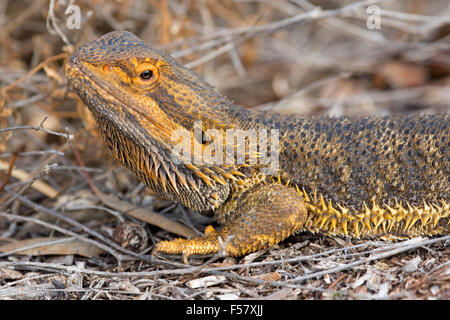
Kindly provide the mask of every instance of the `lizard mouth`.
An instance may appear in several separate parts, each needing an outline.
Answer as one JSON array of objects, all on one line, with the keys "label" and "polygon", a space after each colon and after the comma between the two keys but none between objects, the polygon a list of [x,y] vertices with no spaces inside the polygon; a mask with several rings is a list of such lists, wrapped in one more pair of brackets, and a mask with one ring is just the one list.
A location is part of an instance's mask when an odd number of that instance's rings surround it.
[{"label": "lizard mouth", "polygon": [[[160,133],[164,133],[167,137],[171,137],[171,132],[168,131],[166,127],[148,115],[148,110],[147,112],[141,108],[140,108],[138,103],[133,101],[125,102],[124,95],[120,89],[115,90],[103,80],[85,66],[77,56],[76,51],[66,63],[66,74],[72,74],[68,79],[77,79],[71,81],[70,85],[77,91],[86,91],[80,83],[83,79],[87,79],[91,82],[87,87],[92,88],[97,92],[102,91],[106,93],[108,97],[110,97],[120,104],[121,111],[131,109],[150,124],[156,128]],[[73,76],[74,73],[77,76]],[[126,98],[130,100],[130,97]]]}]

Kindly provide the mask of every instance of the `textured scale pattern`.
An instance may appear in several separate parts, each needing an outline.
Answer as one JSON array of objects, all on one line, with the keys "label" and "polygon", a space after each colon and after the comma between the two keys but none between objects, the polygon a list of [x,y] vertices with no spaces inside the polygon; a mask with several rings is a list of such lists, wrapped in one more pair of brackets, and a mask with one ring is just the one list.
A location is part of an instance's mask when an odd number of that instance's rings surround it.
[{"label": "textured scale pattern", "polygon": [[[119,31],[110,33],[77,49],[66,65],[66,74],[71,87],[80,97],[92,113],[105,142],[115,158],[128,168],[153,191],[166,198],[180,203],[203,214],[215,216],[222,226],[217,232],[208,226],[204,237],[163,241],[157,244],[155,253],[183,254],[186,263],[189,256],[215,253],[222,250],[230,255],[239,256],[271,246],[297,232],[306,231],[330,235],[354,237],[378,237],[392,239],[428,235],[449,234],[450,198],[450,115],[417,115],[406,117],[339,118],[288,116],[245,109],[232,103],[218,93],[196,73],[178,64],[174,59],[148,47],[139,38],[128,32]],[[265,175],[260,167],[247,162],[241,165],[208,165],[175,161],[171,152],[175,142],[170,140],[172,133],[177,129],[193,130],[195,121],[201,121],[203,129],[225,130],[230,128],[251,129],[279,129],[280,171],[273,175]],[[152,71],[151,82],[146,82],[139,78],[139,72],[147,69]],[[207,147],[200,138],[201,148]]]},{"label": "textured scale pattern", "polygon": [[422,117],[392,118],[369,118],[354,120],[348,118],[309,120],[295,121],[296,133],[288,132],[283,140],[283,147],[281,159],[283,170],[293,177],[293,181],[312,191],[316,189],[333,202],[340,202],[343,206],[360,208],[362,200],[368,203],[372,201],[391,203],[395,197],[407,199],[413,202],[434,201],[448,197],[449,185],[448,179],[450,168],[448,140],[449,134],[449,116],[431,115]]}]

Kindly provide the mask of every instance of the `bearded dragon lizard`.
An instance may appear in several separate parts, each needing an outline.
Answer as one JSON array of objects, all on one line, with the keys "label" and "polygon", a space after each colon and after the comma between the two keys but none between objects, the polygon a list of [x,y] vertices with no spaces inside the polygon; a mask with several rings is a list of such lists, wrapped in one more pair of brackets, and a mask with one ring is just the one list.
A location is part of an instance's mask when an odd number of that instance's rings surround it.
[{"label": "bearded dragon lizard", "polygon": [[[449,233],[450,195],[450,119],[449,115],[418,115],[395,117],[340,118],[289,116],[243,108],[231,102],[217,92],[196,73],[182,66],[171,57],[146,46],[142,40],[128,32],[116,30],[76,49],[66,65],[66,74],[70,85],[92,113],[102,137],[115,158],[128,168],[150,189],[164,198],[175,201],[204,215],[213,215],[221,226],[219,232],[208,226],[203,237],[158,242],[155,251],[168,254],[199,255],[215,253],[222,249],[229,255],[240,256],[271,246],[300,231],[357,238],[430,236]],[[214,129],[225,137],[226,130],[277,130],[280,145],[270,147],[278,150],[278,169],[270,174],[247,152],[243,163],[224,163],[190,162],[172,152],[179,140],[173,138],[175,132],[195,130],[196,121],[201,122],[203,132]],[[197,143],[203,153],[212,144],[208,139],[194,137],[189,145]],[[244,144],[250,145],[248,136]]]}]

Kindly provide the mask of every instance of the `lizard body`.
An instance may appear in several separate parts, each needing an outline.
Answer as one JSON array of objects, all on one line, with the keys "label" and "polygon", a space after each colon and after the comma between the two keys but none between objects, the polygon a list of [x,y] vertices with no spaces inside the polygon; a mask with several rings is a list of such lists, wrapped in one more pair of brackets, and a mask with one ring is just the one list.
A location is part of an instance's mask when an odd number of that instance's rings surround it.
[{"label": "lizard body", "polygon": [[[222,248],[230,255],[239,256],[273,245],[296,232],[305,231],[352,237],[408,237],[449,233],[450,199],[450,161],[449,157],[450,115],[418,115],[403,117],[338,118],[289,116],[246,109],[232,103],[218,93],[196,73],[178,64],[174,59],[148,47],[139,38],[128,32],[119,31],[110,33],[77,49],[66,65],[66,74],[71,87],[80,97],[93,114],[100,132],[113,155],[153,191],[168,199],[178,202],[205,215],[214,215],[223,227],[217,232],[208,226],[204,237],[163,241],[157,244],[156,252],[188,255],[216,253]],[[251,161],[249,152],[243,163],[210,164],[203,162],[193,163],[174,157],[174,132],[195,130],[195,122],[200,120],[203,132],[213,129],[225,136],[226,130],[239,129],[250,131],[277,129],[279,139],[279,166],[276,172],[267,174],[262,165]],[[200,150],[207,151],[211,141],[204,138],[190,140],[190,145],[200,145]],[[248,147],[252,144],[250,137],[244,137]]]}]

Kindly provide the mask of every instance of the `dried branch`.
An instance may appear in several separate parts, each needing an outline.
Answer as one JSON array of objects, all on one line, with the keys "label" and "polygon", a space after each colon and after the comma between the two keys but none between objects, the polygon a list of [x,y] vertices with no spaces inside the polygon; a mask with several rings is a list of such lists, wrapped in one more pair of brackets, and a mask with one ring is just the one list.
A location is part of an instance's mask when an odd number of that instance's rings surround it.
[{"label": "dried branch", "polygon": [[39,126],[22,126],[10,127],[2,129],[0,129],[0,133],[4,133],[6,132],[19,130],[30,129],[38,131],[42,131],[52,135],[61,136],[65,138],[69,141],[73,140],[74,136],[73,134],[66,133],[62,133],[47,129],[43,128],[42,126],[45,121],[48,117],[45,117]]},{"label": "dried branch", "polygon": [[[30,177],[28,173],[23,170],[19,169],[13,169],[11,174],[16,178],[23,181],[27,181],[20,191],[13,197],[9,199],[4,203],[0,206],[0,210],[4,209],[31,186],[35,189],[46,195],[50,198],[54,198],[59,193],[49,185],[41,181],[37,181],[44,175],[48,175],[52,168],[56,167],[58,164],[53,164],[51,165],[44,165],[44,167],[40,169],[38,173]],[[0,160],[0,169],[7,169],[9,165]]]},{"label": "dried branch", "polygon": [[327,274],[330,274],[350,269],[360,265],[365,264],[369,262],[386,258],[404,252],[424,246],[433,244],[434,243],[449,240],[450,236],[445,236],[433,239],[428,239],[419,237],[397,243],[391,246],[388,251],[377,254],[366,258],[362,258],[358,260],[351,263],[345,264],[338,267],[327,269],[323,271],[312,273],[307,275],[299,276],[293,279],[287,280],[290,282],[300,283],[308,279],[320,277]]}]

